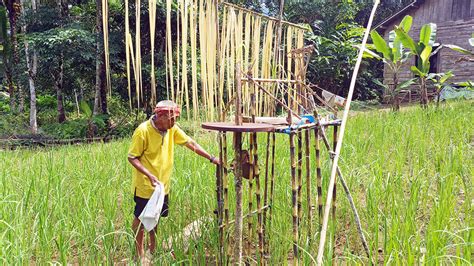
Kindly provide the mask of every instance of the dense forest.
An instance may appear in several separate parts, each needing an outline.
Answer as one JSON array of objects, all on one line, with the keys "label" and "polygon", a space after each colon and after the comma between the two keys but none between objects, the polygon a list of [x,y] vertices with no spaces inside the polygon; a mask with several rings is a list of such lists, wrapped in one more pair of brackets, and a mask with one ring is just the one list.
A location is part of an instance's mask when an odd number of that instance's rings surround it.
[{"label": "dense forest", "polygon": [[[3,85],[0,91],[0,135],[5,136],[16,134],[37,134],[59,138],[129,134],[135,123],[151,111],[149,103],[138,109],[129,107],[125,60],[125,28],[124,1],[110,0],[104,9],[101,1],[74,1],[62,0],[45,2],[9,0],[4,2],[0,10],[1,72]],[[346,93],[357,52],[356,45],[360,42],[372,5],[372,1],[335,1],[330,4],[326,1],[285,1],[282,16],[284,20],[309,26],[313,30],[305,35],[306,43],[315,45],[317,53],[312,56],[308,68],[308,80],[342,96]],[[156,25],[154,55],[157,99],[166,99],[166,70],[164,57],[166,46],[166,3],[158,0],[155,13]],[[379,102],[383,87],[372,81],[381,77],[382,62],[366,61],[359,76],[355,96],[357,100]],[[147,1],[142,1],[140,11],[141,50],[144,91],[150,92],[150,27]],[[278,17],[280,10],[280,1],[274,0],[232,1],[237,4],[267,15]],[[410,2],[406,1],[383,1],[376,17],[375,25]],[[104,44],[103,9],[107,12],[108,56],[110,62],[111,88],[107,88]],[[178,22],[177,7],[173,4],[171,17],[173,28]],[[136,14],[135,2],[129,1],[129,14]],[[136,28],[135,16],[130,16],[130,28]],[[150,95],[144,94],[145,99],[149,99]]]}]

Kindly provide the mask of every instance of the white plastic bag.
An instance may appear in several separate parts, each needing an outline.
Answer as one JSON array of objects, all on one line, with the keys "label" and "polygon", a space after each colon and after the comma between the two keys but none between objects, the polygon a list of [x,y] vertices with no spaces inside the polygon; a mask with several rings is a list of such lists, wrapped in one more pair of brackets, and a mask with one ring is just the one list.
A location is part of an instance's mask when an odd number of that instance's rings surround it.
[{"label": "white plastic bag", "polygon": [[154,229],[158,222],[160,218],[161,212],[164,202],[165,192],[163,184],[160,182],[158,182],[152,195],[144,209],[140,215],[139,219],[142,223],[146,231],[150,232],[150,231]]}]

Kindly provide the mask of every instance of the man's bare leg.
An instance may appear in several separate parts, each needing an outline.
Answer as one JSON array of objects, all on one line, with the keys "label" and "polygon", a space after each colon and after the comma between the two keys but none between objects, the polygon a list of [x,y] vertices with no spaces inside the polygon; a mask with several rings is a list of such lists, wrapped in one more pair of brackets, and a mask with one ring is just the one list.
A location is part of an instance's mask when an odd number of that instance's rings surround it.
[{"label": "man's bare leg", "polygon": [[141,258],[145,257],[144,256],[143,242],[144,238],[144,229],[142,225],[141,227],[141,221],[135,217],[133,221],[132,228],[135,234],[135,240],[137,255]]},{"label": "man's bare leg", "polygon": [[156,227],[151,231],[149,233],[150,240],[149,249],[151,254],[154,254],[156,249]]}]

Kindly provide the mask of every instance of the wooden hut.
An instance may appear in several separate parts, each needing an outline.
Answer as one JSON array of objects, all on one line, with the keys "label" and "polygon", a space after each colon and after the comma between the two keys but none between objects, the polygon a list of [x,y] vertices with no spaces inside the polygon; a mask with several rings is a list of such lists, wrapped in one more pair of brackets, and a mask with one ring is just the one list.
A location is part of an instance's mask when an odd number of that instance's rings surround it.
[{"label": "wooden hut", "polygon": [[[429,23],[433,23],[437,24],[437,34],[436,43],[443,44],[453,44],[474,51],[473,47],[469,45],[468,41],[474,32],[474,0],[414,0],[397,13],[380,23],[376,28],[379,32],[383,33],[384,38],[388,40],[389,32],[394,29],[394,26],[399,24],[405,15],[409,15],[413,17],[413,23],[410,35],[414,40],[418,40],[421,27],[425,24]],[[431,65],[430,70],[433,73],[443,73],[452,70],[455,75],[450,81],[453,82],[460,82],[469,80],[474,81],[474,62],[461,59],[467,56],[447,48],[443,48],[434,56],[430,60]],[[401,82],[414,77],[414,75],[410,70],[410,66],[415,64],[416,57],[408,60],[398,75]],[[393,83],[391,70],[385,67],[384,72],[384,83],[389,84]]]}]

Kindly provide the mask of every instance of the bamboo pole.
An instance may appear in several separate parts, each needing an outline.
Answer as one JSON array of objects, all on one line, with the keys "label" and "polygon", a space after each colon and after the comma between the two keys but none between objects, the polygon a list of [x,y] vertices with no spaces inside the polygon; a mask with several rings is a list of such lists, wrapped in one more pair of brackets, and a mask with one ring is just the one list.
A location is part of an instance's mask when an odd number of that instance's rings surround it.
[{"label": "bamboo pole", "polygon": [[[302,219],[302,169],[303,156],[302,141],[302,131],[298,129],[297,134],[297,154],[298,158],[297,165],[297,182],[298,190],[297,197],[298,219],[298,235],[301,236],[301,230],[300,226]],[[299,238],[298,241],[299,243]]]},{"label": "bamboo pole", "polygon": [[375,12],[380,2],[379,0],[375,0],[364,36],[359,52],[356,64],[353,73],[345,107],[344,111],[338,143],[335,154],[334,160],[331,171],[331,176],[329,181],[329,185],[327,198],[325,210],[324,215],[320,241],[317,258],[317,264],[322,266],[324,249],[326,240],[327,228],[328,221],[330,208],[331,208],[330,204],[332,199],[332,189],[334,185],[337,168],[337,164],[339,159],[339,155],[341,148],[349,111],[355,86],[358,70],[359,70],[369,33],[371,28],[373,19],[375,15]]},{"label": "bamboo pole", "polygon": [[322,223],[322,174],[321,169],[320,148],[320,141],[317,126],[314,130],[315,138],[314,146],[315,150],[316,162],[317,185],[317,193],[318,209],[319,223],[319,227],[321,227]]},{"label": "bamboo pole", "polygon": [[[333,189],[332,210],[333,230],[332,249],[332,258],[334,262],[334,260],[336,256],[335,252],[336,250],[336,241],[337,223],[336,210],[337,204],[336,206],[337,190],[337,178],[334,182]],[[333,130],[333,145],[332,152],[334,152],[335,153],[337,145],[338,133],[338,127],[334,125]]]},{"label": "bamboo pole", "polygon": [[127,81],[127,85],[129,101],[129,107],[131,111],[132,109],[132,102],[131,91],[130,62],[131,62],[130,55],[130,44],[129,39],[128,37],[130,33],[129,18],[129,4],[128,0],[125,0],[125,4],[124,2],[125,8],[125,41],[126,49],[125,47],[126,53],[126,61]]},{"label": "bamboo pole", "polygon": [[[254,173],[255,166],[253,165],[257,162],[254,161],[255,155],[256,150],[254,149],[256,137],[256,133],[250,133],[249,136],[250,137],[249,144],[249,162],[250,166],[249,173],[249,178],[248,182],[249,186],[248,203],[250,213],[253,209],[253,180],[255,172]],[[253,83],[251,87],[250,100],[250,111],[252,122],[255,123],[255,111],[256,113],[255,89]],[[251,254],[253,238],[253,220],[248,218],[248,230],[247,243],[248,245],[247,254]],[[251,73],[248,74],[251,76]]]},{"label": "bamboo pole", "polygon": [[[253,209],[253,183],[254,171],[253,162],[254,164],[253,157],[253,152],[254,140],[253,135],[257,133],[250,133],[249,136],[249,162],[250,166],[251,166],[249,170],[248,189],[248,209],[250,213]],[[252,250],[253,234],[253,219],[249,218],[247,221],[248,226],[247,231],[248,232],[247,239],[247,246],[246,253],[249,257],[250,255]],[[251,106],[253,106],[252,103]],[[237,161],[240,162],[242,161]]]},{"label": "bamboo pole", "polygon": [[[235,158],[236,162],[234,172],[235,179],[236,201],[235,224],[234,239],[235,243],[234,250],[234,259],[239,266],[242,261],[242,224],[243,220],[242,211],[242,167],[240,163],[242,160],[242,133],[238,132],[234,132],[234,146]],[[241,96],[240,63],[237,63],[236,68],[235,76],[236,92],[236,112],[235,121],[236,125],[242,125],[242,117],[240,105],[241,103]]]},{"label": "bamboo pole", "polygon": [[[265,168],[264,186],[263,205],[267,205],[268,203],[268,184],[269,178],[268,180],[269,174],[269,167],[270,147],[270,138],[271,134],[269,131],[267,134],[266,147]],[[266,221],[267,215],[267,210],[264,210],[262,218],[263,224],[263,232],[264,240],[263,244],[264,252],[264,256],[266,256],[266,240],[265,235],[266,237],[267,219]]]},{"label": "bamboo pole", "polygon": [[[271,134],[271,159],[270,182],[269,205],[270,207],[268,221],[268,227],[270,230],[271,226],[273,210],[274,188],[275,183],[274,180],[275,160],[275,144],[276,140],[274,131]],[[266,246],[266,250],[265,252],[268,256],[269,252],[269,240]]]},{"label": "bamboo pole", "polygon": [[293,265],[298,265],[298,212],[297,199],[298,189],[296,173],[295,145],[295,141],[294,140],[295,136],[295,132],[290,132],[289,140],[290,148],[291,177],[292,197],[292,214],[293,220],[292,218],[293,230]]},{"label": "bamboo pole", "polygon": [[174,81],[173,66],[172,45],[171,24],[171,18],[172,0],[166,0],[166,7],[167,11],[166,22],[166,34],[167,48],[166,53],[167,71],[169,79],[170,88],[168,90],[172,91],[171,92],[171,100],[174,100]]},{"label": "bamboo pole", "polygon": [[[242,168],[240,163],[235,164],[234,174],[236,195],[236,201],[235,224],[234,239],[235,243],[234,248],[234,256],[235,264],[241,265],[242,261],[242,224],[243,220],[242,211]],[[238,132],[234,132],[234,155],[237,161],[235,162],[241,162],[242,158],[241,154],[242,152],[242,133]]]},{"label": "bamboo pole", "polygon": [[309,246],[311,246],[312,234],[312,215],[313,217],[312,210],[313,208],[311,198],[312,193],[311,188],[311,180],[310,159],[310,130],[308,129],[309,130],[305,130],[305,145],[304,143],[305,149],[305,154],[306,162],[305,160],[306,172],[306,193],[307,197],[306,199],[308,207],[308,218],[307,216],[308,225],[307,223],[308,229],[308,235],[307,235],[309,243]]},{"label": "bamboo pole", "polygon": [[224,131],[222,136],[223,140],[222,139],[223,146],[223,160],[221,160],[221,164],[223,168],[223,191],[224,197],[223,195],[224,201],[224,219],[225,223],[228,223],[229,219],[229,212],[228,191],[228,175],[227,154],[227,137],[225,132]]},{"label": "bamboo pole", "polygon": [[[354,218],[357,226],[357,230],[361,239],[362,244],[366,253],[371,261],[371,257],[367,242],[363,233],[359,215],[356,207],[348,187],[340,170],[339,165],[337,168],[337,173],[339,177],[339,179],[343,187],[350,205],[352,209],[354,214]],[[324,143],[328,151],[331,152],[331,149],[329,141],[325,133],[324,128],[321,127],[319,133],[320,137],[323,139],[323,143]],[[375,265],[375,264],[372,260],[372,264]]]},{"label": "bamboo pole", "polygon": [[256,183],[256,192],[257,208],[258,212],[257,217],[258,225],[258,229],[259,246],[258,246],[260,257],[260,265],[264,265],[264,246],[263,223],[263,216],[261,198],[260,174],[258,162],[258,152],[257,133],[253,133],[254,142],[253,147],[254,151],[253,153],[254,157],[253,162],[253,166],[254,170],[253,170]]},{"label": "bamboo pole", "polygon": [[[219,244],[218,253],[218,266],[224,265],[224,252],[225,248],[224,237],[224,227],[222,227],[223,221],[224,204],[223,199],[223,166],[219,164],[216,168],[216,180],[217,209],[218,211],[217,216],[219,232],[218,246]],[[223,151],[223,139],[222,132],[219,132],[219,160],[222,162],[224,158]]]}]

